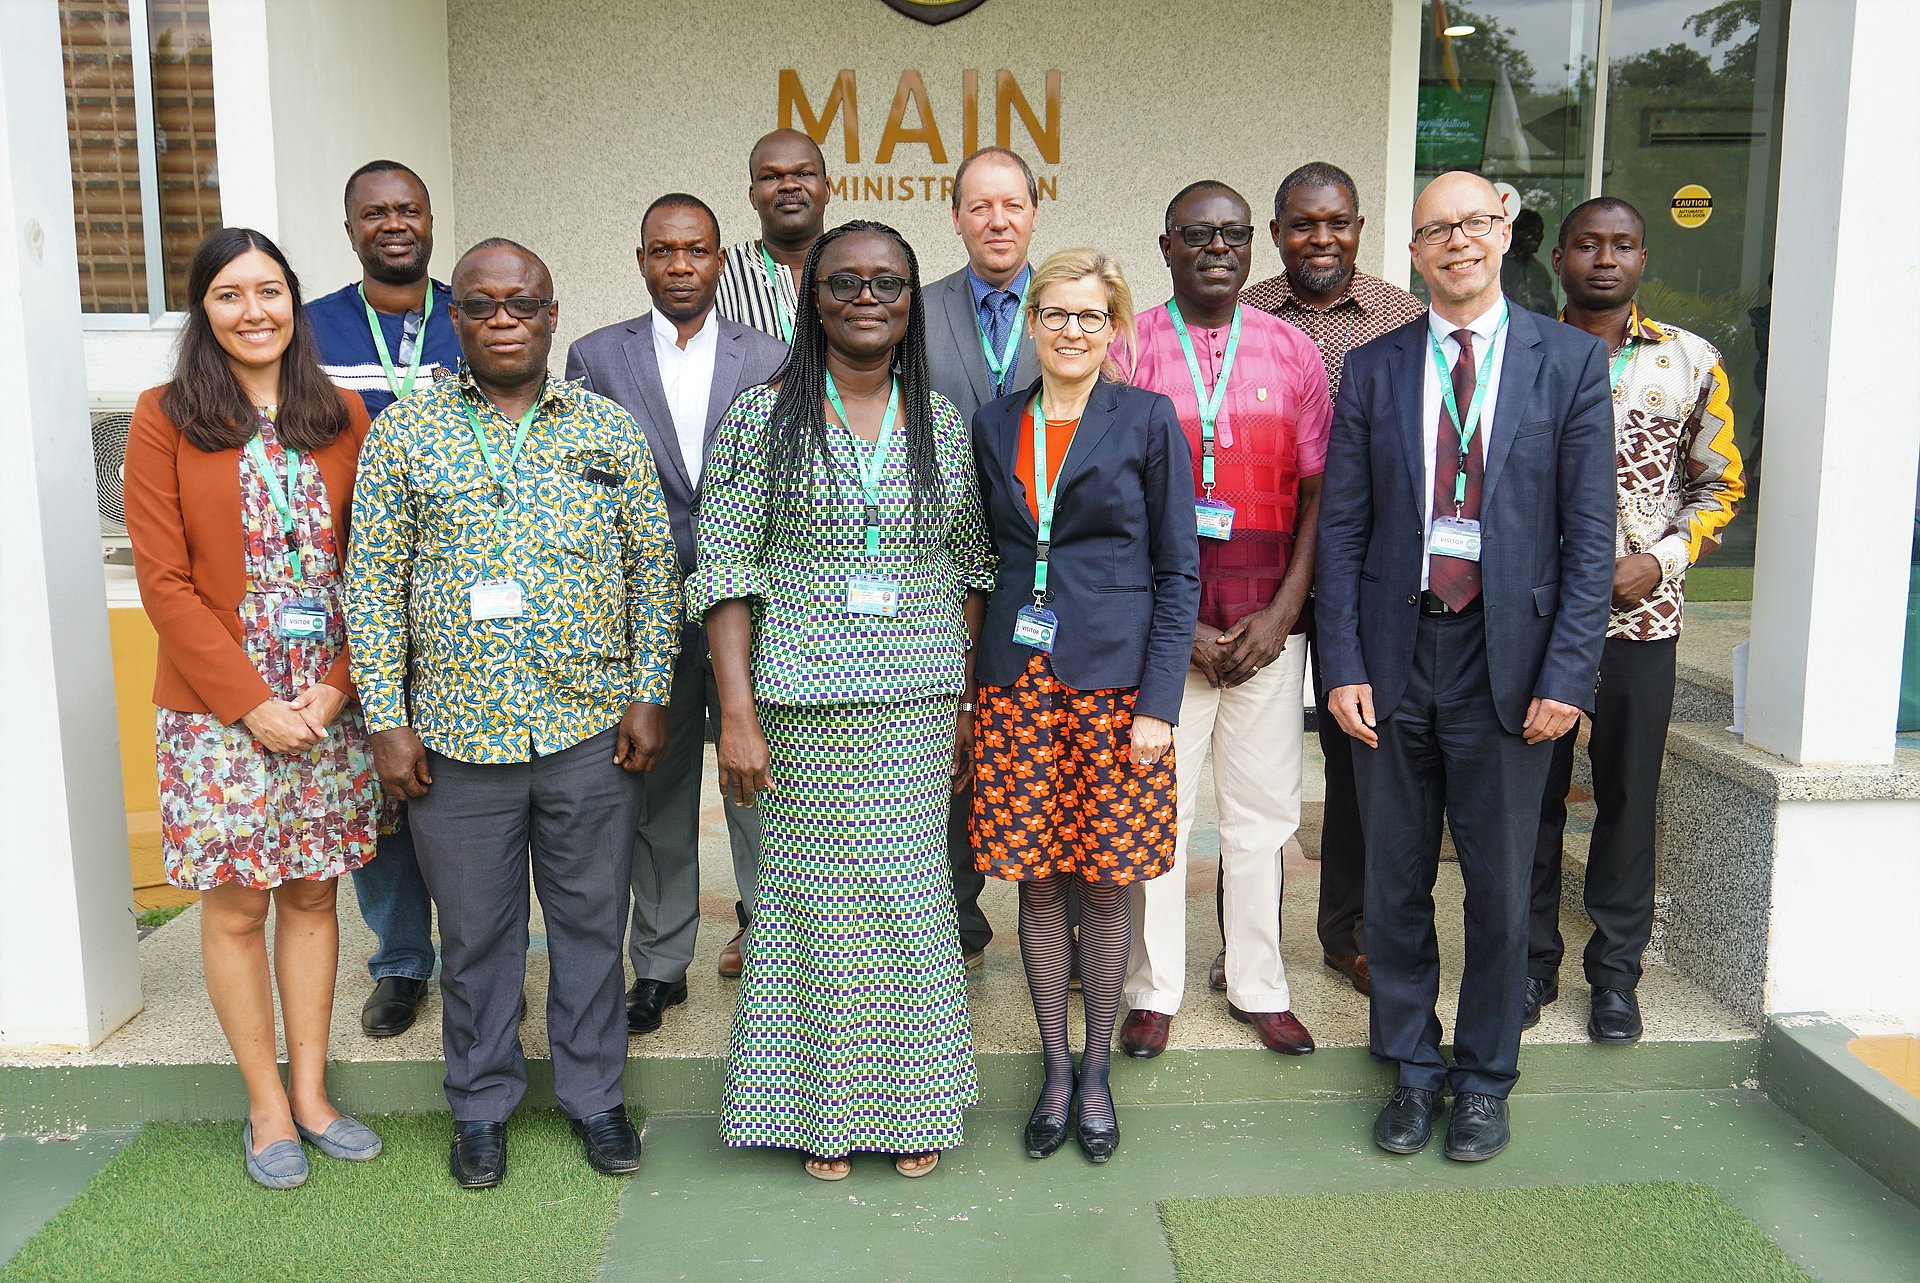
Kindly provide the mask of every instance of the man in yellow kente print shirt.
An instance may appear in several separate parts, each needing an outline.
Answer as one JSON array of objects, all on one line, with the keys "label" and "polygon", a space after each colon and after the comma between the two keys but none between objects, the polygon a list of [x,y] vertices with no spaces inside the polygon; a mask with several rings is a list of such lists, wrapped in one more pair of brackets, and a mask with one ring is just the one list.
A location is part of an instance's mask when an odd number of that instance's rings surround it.
[{"label": "man in yellow kente print shirt", "polygon": [[449,1164],[456,1182],[470,1189],[498,1185],[506,1169],[505,1123],[526,1090],[518,1028],[528,931],[528,865],[543,908],[551,967],[547,1019],[556,1093],[596,1170],[613,1175],[637,1169],[641,1143],[624,1110],[622,1082],[627,1040],[622,945],[641,773],[656,764],[667,740],[666,705],[678,637],[679,582],[667,514],[643,433],[621,407],[547,373],[558,311],[549,269],[527,248],[495,238],[470,249],[453,271],[451,312],[465,368],[396,402],[378,418],[361,456],[347,574],[351,659],[383,787],[407,800],[422,872],[439,914],[446,1090],[455,1123]]}]

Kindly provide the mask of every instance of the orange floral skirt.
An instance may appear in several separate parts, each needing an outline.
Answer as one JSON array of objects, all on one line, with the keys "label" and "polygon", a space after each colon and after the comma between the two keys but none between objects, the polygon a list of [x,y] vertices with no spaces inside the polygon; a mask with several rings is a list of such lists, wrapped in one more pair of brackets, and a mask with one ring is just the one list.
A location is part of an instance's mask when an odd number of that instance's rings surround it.
[{"label": "orange floral skirt", "polygon": [[1171,746],[1153,767],[1136,767],[1130,757],[1135,688],[1080,691],[1058,682],[1046,654],[1036,654],[1014,685],[980,687],[974,741],[975,780],[971,827],[977,869],[1007,881],[1035,880],[1066,873],[1096,884],[1127,884],[1156,877],[1173,867],[1176,826],[1175,761]]}]

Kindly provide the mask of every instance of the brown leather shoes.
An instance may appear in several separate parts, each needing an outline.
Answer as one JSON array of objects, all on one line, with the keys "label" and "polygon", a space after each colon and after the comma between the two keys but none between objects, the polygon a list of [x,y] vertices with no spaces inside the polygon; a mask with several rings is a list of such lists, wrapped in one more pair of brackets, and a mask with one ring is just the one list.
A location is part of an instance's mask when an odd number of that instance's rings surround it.
[{"label": "brown leather shoes", "polygon": [[1153,1058],[1161,1054],[1167,1047],[1172,1017],[1166,1014],[1145,1010],[1132,1010],[1122,1025],[1120,1040],[1123,1053],[1132,1058]]},{"label": "brown leather shoes", "polygon": [[1315,1044],[1309,1032],[1291,1011],[1249,1013],[1229,1004],[1228,1009],[1230,1016],[1239,1022],[1251,1025],[1264,1045],[1271,1050],[1287,1055],[1307,1055],[1315,1051]]},{"label": "brown leather shoes", "polygon": [[1372,991],[1371,975],[1366,954],[1360,954],[1349,957],[1338,957],[1331,955],[1322,955],[1326,966],[1343,974],[1349,979],[1354,989],[1364,995],[1370,996]]},{"label": "brown leather shoes", "polygon": [[1216,956],[1211,965],[1209,973],[1209,989],[1218,992],[1225,992],[1226,988],[1225,952],[1223,948]]},{"label": "brown leather shoes", "polygon": [[741,928],[723,948],[719,956],[718,965],[718,973],[722,978],[733,979],[741,976],[744,966],[741,946],[745,928]]}]

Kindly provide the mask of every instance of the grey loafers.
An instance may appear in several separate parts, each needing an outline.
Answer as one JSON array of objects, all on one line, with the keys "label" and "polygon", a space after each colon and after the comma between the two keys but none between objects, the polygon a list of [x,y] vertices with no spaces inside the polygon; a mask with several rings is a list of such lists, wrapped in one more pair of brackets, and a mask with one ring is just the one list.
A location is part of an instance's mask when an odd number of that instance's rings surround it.
[{"label": "grey loafers", "polygon": [[363,1124],[353,1118],[342,1116],[327,1127],[324,1132],[317,1132],[296,1123],[297,1132],[307,1142],[324,1154],[335,1159],[358,1162],[369,1160],[381,1154],[382,1144],[379,1136]]},{"label": "grey loafers", "polygon": [[290,1190],[300,1186],[308,1180],[309,1170],[306,1156],[300,1142],[292,1140],[275,1141],[257,1155],[254,1151],[252,1127],[249,1122],[243,1130],[243,1153],[247,1175],[258,1185],[272,1190]]}]

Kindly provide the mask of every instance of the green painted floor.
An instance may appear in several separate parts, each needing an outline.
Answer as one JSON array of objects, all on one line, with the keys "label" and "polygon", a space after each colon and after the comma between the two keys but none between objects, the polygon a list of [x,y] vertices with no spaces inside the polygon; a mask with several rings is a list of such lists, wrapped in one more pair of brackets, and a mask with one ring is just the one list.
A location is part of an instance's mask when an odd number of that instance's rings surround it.
[{"label": "green painted floor", "polygon": [[[1713,1185],[1824,1283],[1873,1283],[1920,1278],[1920,1213],[1755,1092],[1637,1092],[1627,1095],[1525,1096],[1514,1104],[1515,1143],[1503,1157],[1477,1167],[1448,1163],[1436,1143],[1422,1155],[1395,1160],[1372,1147],[1368,1132],[1376,1103],[1122,1107],[1122,1151],[1105,1169],[1091,1166],[1070,1146],[1045,1162],[1028,1161],[1017,1145],[1024,1114],[991,1111],[970,1116],[968,1143],[921,1181],[903,1181],[879,1155],[856,1160],[854,1176],[835,1185],[815,1182],[785,1153],[722,1150],[711,1118],[656,1119],[646,1132],[648,1163],[628,1188],[602,1280],[742,1281],[825,1277],[846,1283],[909,1279],[913,1283],[1174,1278],[1154,1204],[1167,1196],[1320,1192],[1687,1179]],[[1311,1243],[1291,1245],[1305,1279],[1314,1279]]]},{"label": "green painted floor", "polygon": [[0,1135],[0,1263],[10,1260],[45,1222],[65,1206],[135,1133],[131,1131],[85,1132],[76,1136],[43,1138],[23,1135]]}]

